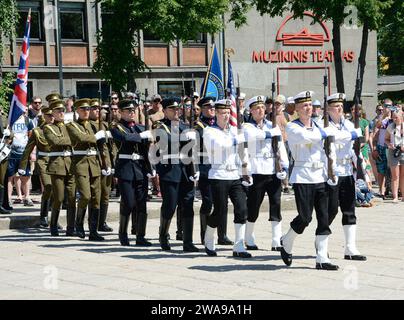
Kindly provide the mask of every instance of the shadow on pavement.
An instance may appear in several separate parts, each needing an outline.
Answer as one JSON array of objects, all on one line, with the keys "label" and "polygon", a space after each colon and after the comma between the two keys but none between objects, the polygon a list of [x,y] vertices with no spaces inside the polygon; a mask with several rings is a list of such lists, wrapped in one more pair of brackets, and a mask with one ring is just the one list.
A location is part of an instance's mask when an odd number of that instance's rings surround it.
[{"label": "shadow on pavement", "polygon": [[234,264],[230,264],[232,265],[210,266],[194,266],[187,268],[193,270],[197,270],[211,272],[220,272],[243,271],[274,271],[284,269],[308,269],[310,270],[314,268],[304,267],[292,267],[272,265],[254,264],[242,265]]}]

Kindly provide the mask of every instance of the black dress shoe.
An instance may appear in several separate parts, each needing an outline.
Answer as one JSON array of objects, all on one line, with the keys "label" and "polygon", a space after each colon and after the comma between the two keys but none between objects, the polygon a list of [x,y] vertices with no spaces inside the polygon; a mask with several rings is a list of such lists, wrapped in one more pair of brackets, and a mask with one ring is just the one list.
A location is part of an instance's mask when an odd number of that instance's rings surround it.
[{"label": "black dress shoe", "polygon": [[227,237],[226,237],[222,239],[218,239],[218,244],[221,245],[234,245],[233,241],[232,241]]},{"label": "black dress shoe", "polygon": [[364,261],[368,260],[367,259],[366,256],[360,255],[345,255],[344,258],[346,260]]},{"label": "black dress shoe", "polygon": [[119,235],[119,238],[121,246],[130,246],[130,243],[128,238],[127,235]]},{"label": "black dress shoe", "polygon": [[46,217],[44,217],[40,218],[40,220],[38,226],[41,228],[45,228],[49,227],[49,225],[48,221]]},{"label": "black dress shoe", "polygon": [[183,241],[183,234],[181,233],[177,233],[176,236],[176,240]]},{"label": "black dress shoe", "polygon": [[71,230],[67,229],[66,234],[66,236],[71,237],[76,237],[78,236],[76,232],[73,230]]},{"label": "black dress shoe", "polygon": [[259,250],[257,246],[255,245],[249,246],[251,245],[246,245],[246,249],[249,250]]},{"label": "black dress shoe", "polygon": [[271,251],[279,251],[280,252],[282,248],[283,247],[273,247],[272,246]]},{"label": "black dress shoe", "polygon": [[170,251],[171,249],[170,245],[168,241],[162,241],[164,242],[160,242],[161,249],[164,251]]},{"label": "black dress shoe", "polygon": [[152,243],[147,240],[143,237],[137,237],[136,240],[136,246],[143,246],[147,247],[152,246]]},{"label": "black dress shoe", "polygon": [[321,270],[328,270],[335,271],[339,269],[340,268],[336,265],[334,265],[330,263],[316,263],[316,269]]},{"label": "black dress shoe", "polygon": [[199,250],[194,244],[190,243],[191,244],[184,244],[183,247],[183,251],[186,252],[199,252]]},{"label": "black dress shoe", "polygon": [[90,233],[89,238],[90,241],[101,241],[105,240],[104,237],[101,236],[97,233]]},{"label": "black dress shoe", "polygon": [[57,228],[52,228],[51,226],[50,230],[51,236],[59,236],[59,233]]},{"label": "black dress shoe", "polygon": [[76,233],[75,231],[76,236],[82,239],[86,238],[85,237],[85,233],[84,230],[77,230],[76,228]]},{"label": "black dress shoe", "polygon": [[111,232],[114,230],[105,223],[97,229],[99,230],[97,231],[106,232]]},{"label": "black dress shoe", "polygon": [[206,252],[208,256],[217,256],[217,255],[216,251],[211,250],[206,247],[205,248],[205,252]]},{"label": "black dress shoe", "polygon": [[253,256],[250,253],[246,252],[237,252],[233,251],[233,257],[246,258],[250,258]]},{"label": "black dress shoe", "polygon": [[136,235],[136,230],[135,229],[131,229],[131,235]]},{"label": "black dress shoe", "polygon": [[292,263],[292,254],[288,254],[282,246],[280,252],[281,253],[281,257],[284,263],[288,266],[290,266]]}]

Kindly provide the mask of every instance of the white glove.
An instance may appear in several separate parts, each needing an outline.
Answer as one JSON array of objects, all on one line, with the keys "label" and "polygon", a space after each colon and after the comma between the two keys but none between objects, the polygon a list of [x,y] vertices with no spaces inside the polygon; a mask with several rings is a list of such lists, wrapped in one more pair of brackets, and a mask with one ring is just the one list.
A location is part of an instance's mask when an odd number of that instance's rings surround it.
[{"label": "white glove", "polygon": [[22,169],[18,169],[18,173],[20,176],[24,176],[26,173],[26,171]]},{"label": "white glove", "polygon": [[143,139],[147,139],[150,140],[154,137],[153,136],[150,130],[145,130],[147,131],[144,131],[140,133],[140,137]]},{"label": "white glove", "polygon": [[279,127],[280,126],[277,126],[274,128],[269,129],[269,131],[271,135],[271,137],[281,136],[281,131]]},{"label": "white glove", "polygon": [[330,126],[328,127],[323,128],[323,130],[326,134],[327,137],[331,136],[335,136],[335,130],[331,127]]},{"label": "white glove", "polygon": [[106,131],[106,136],[108,139],[112,139],[112,135],[110,131]]},{"label": "white glove", "polygon": [[9,137],[11,135],[11,131],[7,128],[5,130],[4,128],[3,135],[5,137]]},{"label": "white glove", "polygon": [[363,136],[361,128],[357,128],[353,130],[356,134],[358,138]]},{"label": "white glove", "polygon": [[187,140],[196,140],[196,132],[194,131],[187,131],[185,134],[186,141]]},{"label": "white glove", "polygon": [[335,182],[334,182],[330,179],[327,180],[327,184],[331,186],[336,186],[338,183],[338,176],[335,176]]},{"label": "white glove", "polygon": [[286,179],[287,175],[287,172],[284,170],[280,171],[282,172],[278,172],[277,171],[276,176],[279,180],[283,180]]},{"label": "white glove", "polygon": [[111,170],[111,174],[114,175],[115,171],[115,169],[113,167]]},{"label": "white glove", "polygon": [[95,135],[97,141],[101,139],[105,139],[106,137],[105,131],[103,130],[99,130],[101,131],[98,131]]},{"label": "white glove", "polygon": [[112,171],[112,169],[108,167],[107,170],[103,169],[101,171],[103,176],[107,176],[111,175]]},{"label": "white glove", "polygon": [[249,181],[248,181],[244,179],[242,179],[242,185],[246,187],[248,187],[252,185],[253,185],[253,179],[250,175],[248,178],[249,178]]},{"label": "white glove", "polygon": [[195,176],[190,176],[189,178],[192,182],[199,181],[200,173],[198,170],[194,175]]},{"label": "white glove", "polygon": [[147,177],[150,179],[157,177],[156,176],[156,170],[152,170],[152,171],[151,175],[150,173],[147,173]]},{"label": "white glove", "polygon": [[244,133],[240,133],[242,134],[237,134],[234,139],[235,139],[235,143],[236,145],[239,144],[244,143],[246,140]]}]

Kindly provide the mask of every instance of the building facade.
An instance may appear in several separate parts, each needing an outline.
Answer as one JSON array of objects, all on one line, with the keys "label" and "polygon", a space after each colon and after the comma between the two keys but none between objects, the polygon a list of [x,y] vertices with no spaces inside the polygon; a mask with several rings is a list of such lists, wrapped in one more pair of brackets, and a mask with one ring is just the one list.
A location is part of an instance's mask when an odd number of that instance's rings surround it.
[{"label": "building facade", "polygon": [[[237,30],[232,23],[227,24],[224,32],[214,35],[202,34],[195,40],[184,43],[177,41],[167,44],[139,30],[137,52],[152,71],[139,74],[136,79],[137,90],[143,92],[147,87],[149,94],[158,93],[164,96],[175,95],[179,97],[184,86],[186,94],[190,92],[191,83],[194,78],[196,91],[200,91],[210,59],[212,43],[217,44],[225,78],[227,66],[222,62],[226,61],[225,49],[233,48],[234,54],[230,55],[235,79],[239,78],[241,91],[246,93],[248,97],[259,94],[270,95],[271,83],[275,79],[277,92],[289,96],[303,90],[314,90],[319,100],[323,99],[323,76],[325,71],[329,77],[329,92],[335,92],[334,54],[332,45],[331,24],[316,21],[310,13],[305,14],[303,19],[292,19],[290,15],[274,18],[259,15],[255,10],[248,13],[248,24]],[[102,21],[108,18],[108,14],[102,12],[100,4],[93,0],[57,1],[42,0],[40,1],[18,1],[21,18],[17,32],[17,38],[9,43],[10,51],[6,56],[3,65],[4,72],[17,70],[25,18],[30,7],[32,11],[32,20],[29,77],[29,96],[38,95],[43,98],[51,91],[59,91],[59,61],[63,62],[63,96],[97,97],[101,94],[104,100],[108,99],[110,87],[91,71],[96,57],[96,31],[102,27]],[[352,99],[354,92],[358,57],[361,43],[361,28],[341,27],[342,54],[345,88],[348,99]],[[377,60],[376,33],[370,33],[362,97],[365,108],[373,111],[377,100]],[[58,43],[55,12],[56,5],[60,6],[61,44],[59,51]]]}]

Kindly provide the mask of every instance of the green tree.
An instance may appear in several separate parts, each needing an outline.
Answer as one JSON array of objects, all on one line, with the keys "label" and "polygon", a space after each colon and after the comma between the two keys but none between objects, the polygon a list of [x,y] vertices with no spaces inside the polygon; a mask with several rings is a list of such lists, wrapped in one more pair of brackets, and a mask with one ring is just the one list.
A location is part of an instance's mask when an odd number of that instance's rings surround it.
[{"label": "green tree", "polygon": [[[98,32],[97,60],[94,65],[94,71],[98,72],[103,78],[110,83],[115,90],[122,90],[125,86],[129,91],[135,88],[134,78],[137,72],[147,69],[146,64],[141,60],[136,51],[138,43],[138,31],[142,30],[158,36],[161,40],[168,42],[178,39],[185,41],[196,38],[199,33],[215,33],[223,29],[223,22],[221,17],[227,10],[231,1],[227,0],[157,0],[153,1],[147,0],[130,0],[126,1],[110,0],[100,0],[104,12],[111,13],[109,18]],[[238,21],[239,17],[235,15],[234,19]]]},{"label": "green tree", "polygon": [[16,74],[12,72],[10,73],[5,73],[3,78],[2,76],[2,84],[0,87],[0,107],[4,114],[8,114],[10,106],[10,104],[8,100],[8,96],[13,93],[13,90],[11,86],[14,83],[16,75]]}]

